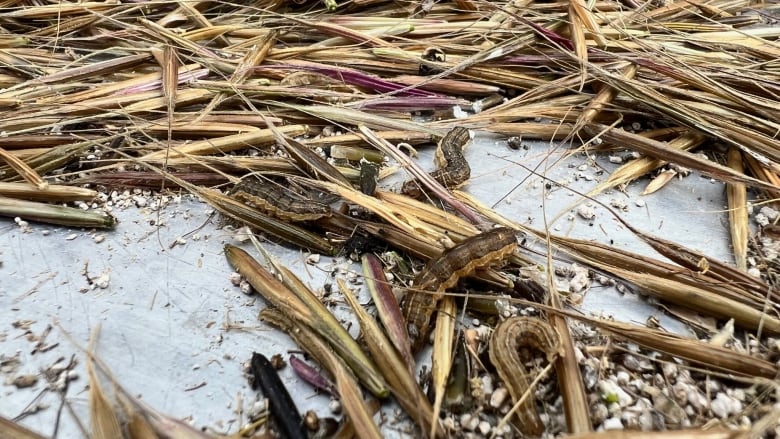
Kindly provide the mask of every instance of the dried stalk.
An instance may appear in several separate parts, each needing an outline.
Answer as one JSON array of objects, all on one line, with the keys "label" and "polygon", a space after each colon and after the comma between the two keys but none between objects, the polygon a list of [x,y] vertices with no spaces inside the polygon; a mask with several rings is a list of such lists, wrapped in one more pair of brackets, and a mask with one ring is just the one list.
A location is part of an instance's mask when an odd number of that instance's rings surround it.
[{"label": "dried stalk", "polygon": [[780,320],[765,314],[763,307],[751,307],[735,300],[718,295],[693,283],[686,283],[670,278],[669,268],[662,268],[662,264],[649,258],[633,255],[615,248],[580,240],[550,236],[552,242],[568,252],[576,259],[614,274],[631,282],[642,288],[643,292],[673,303],[722,318],[733,318],[738,325],[750,330],[757,330],[760,326],[767,332],[775,334],[780,332]]},{"label": "dried stalk", "polygon": [[[747,193],[745,185],[741,183],[729,183],[727,186],[727,198],[729,213],[729,222],[732,245],[737,268],[744,271],[747,271],[747,262],[748,240],[750,232],[748,223],[747,204]],[[742,155],[736,148],[730,147],[728,153],[728,166],[737,172],[744,173],[744,166],[742,162]]]},{"label": "dried stalk", "polygon": [[424,433],[431,431],[435,433],[427,437],[440,437],[444,430],[438,424],[438,418],[434,414],[429,402],[417,383],[413,375],[385,335],[373,319],[362,307],[347,286],[343,279],[338,277],[337,281],[344,297],[356,315],[368,348],[373,358],[377,359],[377,365],[381,370],[386,380],[399,404],[420,427]]},{"label": "dried stalk", "polygon": [[49,185],[44,189],[40,189],[28,183],[16,183],[0,182],[0,196],[36,201],[63,202],[68,202],[86,200],[91,200],[97,197],[98,192],[94,190],[80,187],[57,185]]},{"label": "dried stalk", "polygon": [[[437,312],[434,334],[434,342],[432,363],[431,370],[434,395],[434,403],[432,412],[432,416],[437,417],[440,411],[450,373],[452,367],[454,352],[455,327],[457,310],[457,305],[452,297],[445,297],[439,304]],[[430,420],[431,426],[430,437],[435,437],[437,425],[436,418]]]},{"label": "dried stalk", "polygon": [[10,217],[12,218],[19,217],[27,220],[73,227],[98,228],[113,228],[116,224],[116,220],[113,216],[91,211],[85,211],[80,209],[46,204],[37,202],[8,198],[0,195],[0,216]]},{"label": "dried stalk", "polygon": [[48,188],[48,183],[42,179],[40,175],[26,163],[2,148],[0,148],[0,158],[8,164],[19,175],[32,185],[36,187],[40,190],[44,190]]},{"label": "dried stalk", "polygon": [[[311,328],[321,337],[328,341],[332,347],[351,368],[371,392],[380,397],[385,397],[389,394],[374,364],[365,356],[360,348],[325,306],[309,291],[289,288],[280,282],[269,272],[261,266],[244,251],[236,247],[228,245],[224,248],[226,256],[231,265],[237,269],[258,292],[289,317]],[[293,281],[293,276],[284,276],[289,281]],[[295,278],[296,284],[300,286],[300,281]]]},{"label": "dried stalk", "polygon": [[377,308],[378,316],[389,336],[390,341],[401,356],[411,374],[414,369],[414,359],[410,349],[410,343],[406,328],[406,323],[403,317],[398,301],[391,288],[391,284],[387,280],[380,259],[369,252],[361,256],[361,261],[365,283]]}]

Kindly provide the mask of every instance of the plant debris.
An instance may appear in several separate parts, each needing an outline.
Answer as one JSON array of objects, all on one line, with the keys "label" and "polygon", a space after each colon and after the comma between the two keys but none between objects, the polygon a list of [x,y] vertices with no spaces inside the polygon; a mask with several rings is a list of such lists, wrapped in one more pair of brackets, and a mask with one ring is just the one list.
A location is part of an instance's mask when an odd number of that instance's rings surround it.
[{"label": "plant debris", "polygon": [[[676,429],[679,435],[723,437],[730,430],[742,436],[780,435],[777,384],[780,335],[778,197],[780,190],[778,7],[749,1],[583,2],[325,0],[260,0],[249,5],[223,2],[9,2],[0,15],[0,213],[31,234],[30,221],[93,230],[87,235],[100,244],[118,224],[111,212],[134,207],[158,215],[153,225],[164,226],[161,210],[185,191],[205,201],[255,244],[254,233],[309,253],[305,264],[319,268],[321,255],[350,257],[363,263],[362,275],[336,267],[323,295],[259,248],[266,264],[231,243],[223,251],[236,272],[225,282],[263,297],[262,319],[288,333],[324,372],[290,356],[290,365],[309,382],[335,396],[345,415],[333,437],[382,437],[373,397],[398,403],[409,435],[427,437],[602,436],[623,429],[626,437]],[[586,156],[563,180],[553,181],[537,168],[527,172],[549,194],[579,180],[596,185],[586,194],[572,192],[572,205],[559,215],[588,222],[610,216],[665,258],[559,234],[560,226],[536,228],[505,217],[461,190],[475,173],[462,152],[476,131],[502,135],[517,152],[536,139],[566,149],[564,157]],[[654,174],[643,195],[662,194],[692,170],[726,185],[733,264],[638,229],[594,196]],[[142,406],[117,385],[112,399],[100,382],[108,373],[92,346],[87,354],[91,437],[212,437]],[[683,318],[697,337],[674,334],[660,329],[572,313],[596,282],[651,295],[668,312]],[[231,437],[250,435],[272,415],[280,434],[293,438],[333,428],[323,415],[310,411],[302,418],[263,354],[255,353],[252,370],[271,402]],[[0,367],[8,383],[22,389],[38,386],[40,374],[19,372],[18,357],[1,356]],[[360,344],[324,301],[343,300],[360,330]],[[437,145],[437,170],[428,174],[413,157],[416,149]],[[110,269],[91,277],[85,265],[83,274],[91,288],[110,289]],[[39,436],[2,417],[0,427],[19,437]],[[408,171],[402,188],[385,184],[386,177]],[[631,203],[613,196],[609,206],[626,213]],[[433,333],[431,360],[418,353]],[[200,239],[198,234],[178,238],[169,248]],[[370,292],[370,307],[358,300],[364,284]],[[615,167],[595,170],[595,154]],[[34,352],[46,352],[46,330]],[[424,364],[425,374],[414,376],[415,364]]]}]

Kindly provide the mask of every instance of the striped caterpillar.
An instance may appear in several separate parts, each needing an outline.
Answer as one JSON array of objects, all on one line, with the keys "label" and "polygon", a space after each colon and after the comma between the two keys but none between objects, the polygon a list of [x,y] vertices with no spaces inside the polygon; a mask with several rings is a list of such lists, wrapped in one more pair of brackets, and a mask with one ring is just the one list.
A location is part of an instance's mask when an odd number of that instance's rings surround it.
[{"label": "striped caterpillar", "polygon": [[230,195],[237,200],[257,208],[272,216],[285,220],[296,221],[310,221],[330,216],[332,212],[328,205],[302,196],[291,190],[287,187],[272,181],[267,182],[254,178],[245,178],[233,188]]},{"label": "striped caterpillar", "polygon": [[[456,127],[448,132],[441,140],[436,150],[435,156],[438,169],[430,173],[431,177],[444,186],[448,188],[454,188],[459,186],[465,182],[470,178],[470,167],[463,154],[463,147],[470,139],[470,135],[468,129],[461,127]],[[406,194],[411,194],[420,193],[416,181],[408,181],[403,184],[402,192]]]},{"label": "striped caterpillar", "polygon": [[443,252],[439,257],[432,259],[418,275],[414,282],[415,291],[409,291],[402,304],[402,311],[406,320],[413,353],[419,351],[427,339],[430,328],[430,320],[438,302],[444,295],[446,290],[456,285],[460,278],[470,275],[477,269],[501,260],[513,253],[517,246],[515,233],[511,228],[499,227],[468,238],[457,245]]}]

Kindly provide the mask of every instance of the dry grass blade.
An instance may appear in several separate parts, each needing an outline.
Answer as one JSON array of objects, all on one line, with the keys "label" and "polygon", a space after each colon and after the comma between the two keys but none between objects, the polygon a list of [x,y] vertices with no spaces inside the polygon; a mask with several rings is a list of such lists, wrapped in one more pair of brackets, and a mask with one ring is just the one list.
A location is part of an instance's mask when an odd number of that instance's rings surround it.
[{"label": "dry grass blade", "polygon": [[48,187],[48,183],[42,179],[40,175],[26,163],[4,149],[0,147],[0,158],[4,161],[26,181],[39,189],[43,190]]},{"label": "dry grass blade", "polygon": [[423,124],[386,117],[344,107],[338,108],[326,106],[312,105],[307,106],[282,103],[278,102],[273,102],[269,104],[282,108],[286,108],[298,111],[305,114],[309,114],[323,119],[344,124],[352,124],[364,125],[373,129],[384,130],[414,131],[436,136],[443,134],[438,130],[434,130]]},{"label": "dry grass blade", "polygon": [[155,432],[152,426],[144,417],[137,413],[132,413],[128,415],[127,424],[128,436],[132,439],[156,439],[160,437]]},{"label": "dry grass blade", "polygon": [[162,59],[162,89],[166,102],[166,112],[170,126],[173,120],[174,107],[176,102],[176,98],[179,72],[179,66],[176,49],[170,45],[165,45],[163,50]]},{"label": "dry grass blade", "polygon": [[305,324],[310,325],[314,318],[314,313],[291,291],[278,280],[245,251],[235,246],[226,245],[224,251],[227,259],[231,266],[245,278],[253,288],[272,304],[278,308],[288,317]]},{"label": "dry grass blade", "polygon": [[683,306],[721,319],[734,318],[737,325],[748,330],[760,332],[762,330],[769,334],[780,334],[780,320],[764,312],[738,302],[718,296],[707,289],[695,287],[661,277],[638,274],[631,270],[626,270],[612,267],[606,269],[614,274],[640,287],[642,291],[663,300]]},{"label": "dry grass blade", "polygon": [[232,66],[217,55],[214,51],[210,50],[179,35],[170,30],[144,18],[139,18],[137,22],[146,27],[153,33],[155,37],[165,41],[176,47],[184,49],[209,60],[209,64],[222,71],[232,71]]},{"label": "dry grass blade", "polygon": [[[253,67],[262,63],[276,41],[277,32],[271,31],[266,34],[260,42],[252,47],[241,60],[235,70],[232,74],[229,81],[232,86],[242,84],[250,75]],[[204,110],[200,113],[196,119],[198,122],[209,115],[229,94],[223,92],[214,97]],[[224,42],[228,43],[226,38]]]},{"label": "dry grass blade", "polygon": [[99,329],[96,329],[93,333],[89,349],[89,355],[86,363],[89,385],[89,396],[88,394],[92,437],[98,439],[114,439],[123,437],[122,431],[117,414],[111,402],[104,392],[98,378],[96,371],[93,357],[94,353],[94,346]]},{"label": "dry grass blade", "polygon": [[0,196],[30,200],[34,201],[67,202],[87,200],[92,200],[98,196],[98,192],[94,190],[74,186],[50,185],[45,189],[42,190],[37,187],[27,183],[18,183],[0,182]]},{"label": "dry grass blade", "polygon": [[[77,104],[86,102],[103,97],[111,96],[115,99],[128,94],[134,94],[154,88],[160,87],[162,83],[161,73],[157,72],[135,76],[126,80],[101,84],[97,87],[87,89],[64,95],[53,95],[44,99],[44,103]],[[188,64],[178,68],[179,76],[177,79],[180,82],[190,82],[205,72],[200,64]]]},{"label": "dry grass blade", "polygon": [[[330,145],[355,146],[367,144],[364,137],[358,134],[349,133],[340,135],[326,136],[302,140],[302,143],[310,147],[324,147]],[[399,142],[404,142],[413,145],[434,142],[435,136],[426,132],[412,131],[393,130],[389,131],[376,131],[375,135],[388,141]]]},{"label": "dry grass blade", "polygon": [[591,136],[600,138],[612,144],[626,146],[658,159],[667,160],[686,167],[697,170],[703,173],[728,182],[744,183],[758,188],[772,190],[780,190],[777,186],[752,178],[721,165],[700,158],[690,153],[670,148],[662,143],[648,138],[619,129],[611,128],[598,124],[591,124],[584,128]]},{"label": "dry grass blade", "polygon": [[405,232],[394,226],[381,223],[363,222],[359,224],[359,229],[365,231],[378,238],[382,239],[395,248],[402,251],[419,258],[425,260],[432,258],[441,253],[444,249],[443,245],[439,242],[433,239],[419,239],[416,235]]},{"label": "dry grass blade", "polygon": [[[743,159],[753,175],[754,175],[758,178],[768,182],[777,186],[780,186],[780,178],[777,173],[763,166],[755,159],[748,155],[743,157]],[[780,197],[780,191],[766,191],[776,198]]]},{"label": "dry grass blade", "polygon": [[780,372],[777,365],[765,360],[729,349],[696,340],[686,339],[677,335],[667,332],[619,322],[593,319],[584,319],[595,326],[608,331],[616,337],[629,340],[651,349],[677,357],[708,369],[730,374],[746,377],[761,377],[774,381]]},{"label": "dry grass blade", "polygon": [[[355,341],[318,299],[309,290],[292,289],[282,283],[242,249],[229,245],[225,246],[225,254],[230,264],[265,298],[290,318],[313,329],[323,338],[328,341],[355,373],[364,385],[374,394],[379,397],[386,397],[389,393],[373,362],[367,358]],[[302,285],[296,277],[296,283]]]},{"label": "dry grass blade", "polygon": [[50,84],[69,81],[74,81],[119,70],[139,64],[149,59],[150,54],[138,54],[120,57],[78,67],[63,70],[35,79],[36,83],[46,83]]},{"label": "dry grass blade", "polygon": [[[431,370],[432,386],[434,394],[434,402],[432,415],[437,418],[445,395],[445,391],[452,366],[454,353],[453,353],[457,309],[457,305],[452,297],[445,297],[439,304],[437,314],[434,333],[434,342],[432,363]],[[432,428],[431,426],[430,438],[436,435],[436,429],[438,424],[435,418],[431,420]]]},{"label": "dry grass blade", "polygon": [[[508,219],[480,201],[475,197],[463,191],[456,190],[453,191],[453,195],[463,202],[468,205],[481,215],[487,218],[496,224],[511,228],[521,232],[528,232],[529,230],[520,224],[514,221]],[[543,233],[539,233],[539,236],[543,236]]]},{"label": "dry grass blade", "polygon": [[371,253],[364,253],[361,258],[364,280],[376,307],[378,316],[388,334],[391,341],[405,362],[410,373],[414,370],[414,358],[411,352],[409,338],[407,334],[406,323],[404,319],[397,299],[385,274],[381,260]]},{"label": "dry grass blade", "polygon": [[[568,431],[573,434],[587,432],[593,429],[590,417],[588,400],[583,379],[576,356],[575,344],[566,319],[558,315],[550,315],[550,324],[561,336],[561,347],[563,354],[558,357],[555,364],[558,375],[558,382],[562,392]],[[559,308],[562,306],[554,300],[553,305]]]},{"label": "dry grass blade", "polygon": [[[593,67],[599,77],[631,98],[649,105],[655,110],[678,123],[691,127],[716,138],[720,138],[731,145],[752,151],[754,155],[763,154],[775,160],[778,160],[778,141],[763,131],[777,130],[776,124],[741,111],[731,112],[724,106],[713,105],[708,102],[701,102],[702,99],[691,101],[687,99],[673,99],[654,89],[651,85],[616,77],[599,68]],[[750,123],[749,127],[745,128],[731,122],[732,118],[747,119],[744,123]],[[697,95],[685,90],[675,90],[675,94],[686,95],[696,99]],[[734,115],[730,118],[724,119],[723,111]],[[767,159],[762,157],[763,165],[771,165]],[[677,158],[673,155],[670,160],[677,162]],[[630,144],[635,142],[626,142]]]},{"label": "dry grass blade", "polygon": [[350,187],[345,187],[344,185],[321,181],[302,179],[296,179],[303,183],[326,190],[365,208],[401,230],[424,241],[435,243],[440,237],[438,233],[429,226],[406,212],[388,205],[373,197],[364,194]]},{"label": "dry grass blade", "polygon": [[23,426],[9,420],[4,417],[0,416],[0,431],[5,439],[45,439],[45,437],[32,431]]},{"label": "dry grass blade", "polygon": [[[369,47],[393,47],[390,43],[366,33],[359,32],[337,24],[325,22],[316,22],[304,21],[304,24],[321,31],[326,34],[333,35],[341,38],[328,40],[315,44],[314,47],[323,46],[328,46],[341,45],[346,40],[366,45]],[[399,26],[395,26],[396,34],[409,32],[413,27],[407,25],[407,27]]]},{"label": "dry grass blade", "polygon": [[361,148],[353,146],[346,146],[334,144],[330,148],[330,156],[334,159],[340,159],[355,162],[359,162],[364,159],[372,163],[381,164],[384,158],[383,154],[373,149]]},{"label": "dry grass blade", "polygon": [[[584,7],[581,0],[572,0],[569,4],[569,11],[568,15],[569,21],[569,29],[571,36],[571,41],[574,47],[574,53],[582,66],[586,66],[588,59],[588,49],[585,37],[585,33],[583,21],[584,16],[590,15],[583,11]],[[587,72],[585,68],[582,68],[580,74],[580,89],[584,86],[585,81],[587,77]]]},{"label": "dry grass blade", "polygon": [[159,437],[151,424],[141,411],[138,410],[136,406],[125,398],[118,398],[126,419],[126,426],[128,435],[130,439],[158,439]]},{"label": "dry grass blade", "polygon": [[[593,196],[607,189],[625,184],[638,178],[664,165],[669,162],[664,160],[648,157],[643,157],[623,165],[611,173],[608,179],[598,185],[593,189],[588,192],[588,196]],[[667,147],[686,151],[697,147],[706,141],[706,137],[698,132],[688,131],[667,143]]]},{"label": "dry grass blade", "polygon": [[761,97],[742,92],[727,84],[718,82],[708,75],[708,71],[704,69],[700,70],[690,68],[682,63],[678,66],[670,62],[663,64],[657,64],[654,60],[641,62],[643,66],[663,73],[688,85],[693,89],[702,90],[716,96],[729,101],[740,108],[750,108],[755,115],[770,121],[776,117],[774,103]]},{"label": "dry grass blade", "polygon": [[[430,431],[443,433],[443,429],[438,424],[438,417],[434,413],[426,397],[415,380],[415,378],[376,322],[362,307],[342,278],[338,278],[337,281],[344,297],[356,315],[361,328],[362,335],[373,358],[377,359],[377,364],[399,404],[419,426],[425,434]],[[438,434],[429,437],[440,437]]]},{"label": "dry grass blade", "polygon": [[[396,76],[391,79],[393,82],[409,86],[419,85],[421,90],[425,90],[444,93],[452,95],[466,95],[483,96],[501,92],[501,88],[494,85],[485,84],[449,79],[439,79],[424,83],[427,78],[423,76],[407,75],[400,76]],[[479,107],[483,109],[488,107]]]},{"label": "dry grass blade", "polygon": [[[562,392],[568,431],[575,434],[591,431],[593,427],[590,418],[588,395],[585,390],[583,378],[577,358],[577,351],[574,339],[570,330],[566,317],[558,314],[550,314],[549,319],[549,324],[558,334],[560,341],[560,354],[555,360],[555,364],[558,375],[558,382]],[[549,273],[553,273],[551,236],[546,233],[547,259],[547,289],[549,296],[549,304],[556,309],[563,309],[563,305],[553,280]]]},{"label": "dry grass blade", "polygon": [[343,185],[346,187],[351,187],[350,182],[333,166],[315,152],[299,142],[287,136],[277,129],[270,120],[266,120],[267,125],[273,134],[276,142],[284,147],[286,152],[292,157],[294,161],[312,177],[318,179],[326,179],[334,183]]},{"label": "dry grass blade", "polygon": [[115,378],[110,375],[104,366],[100,366],[103,372],[108,374],[117,393],[117,398],[122,408],[128,433],[131,439],[155,439],[159,438],[182,439],[216,439],[221,437],[204,432],[189,425],[185,422],[160,413],[142,403],[136,399],[118,384]]},{"label": "dry grass blade", "polygon": [[550,241],[564,249],[577,259],[583,262],[602,269],[637,285],[646,293],[667,301],[714,316],[722,318],[733,318],[738,325],[754,331],[760,328],[772,334],[780,334],[780,321],[764,312],[763,306],[750,306],[732,299],[724,297],[693,283],[686,283],[670,278],[670,270],[666,269],[658,270],[659,263],[649,258],[644,258],[610,247],[602,246],[596,243],[568,238],[550,236]]},{"label": "dry grass blade", "polygon": [[[607,85],[602,85],[602,87],[590,102],[580,116],[574,126],[582,126],[595,120],[607,105],[611,104],[617,94],[617,90]],[[618,67],[623,77],[631,80],[635,75],[637,71],[637,66],[633,64]],[[571,7],[575,9],[574,5],[580,3],[574,0]],[[584,7],[583,4],[578,7]]]},{"label": "dry grass blade", "polygon": [[723,262],[699,252],[676,243],[641,231],[627,222],[617,217],[624,226],[662,255],[691,271],[687,275],[681,272],[674,266],[667,266],[657,261],[649,261],[652,266],[648,269],[661,276],[666,271],[670,277],[695,286],[706,284],[710,290],[728,298],[751,305],[756,309],[763,309],[766,305],[766,296],[777,298],[776,292],[760,279]]},{"label": "dry grass blade", "polygon": [[405,211],[433,227],[441,229],[447,233],[453,240],[457,241],[479,233],[479,229],[467,221],[460,217],[426,203],[421,202],[408,196],[388,191],[377,191],[375,196],[384,202],[397,207],[400,210]]},{"label": "dry grass blade", "polygon": [[[747,204],[747,193],[745,185],[741,183],[729,183],[727,187],[727,197],[729,216],[729,223],[732,245],[737,268],[743,271],[747,271],[747,262],[748,240],[750,231],[748,223]],[[742,155],[738,149],[731,147],[728,152],[728,165],[737,172],[744,173],[744,166],[742,160]]]},{"label": "dry grass blade", "polygon": [[659,190],[665,186],[677,175],[677,171],[673,169],[667,169],[660,172],[646,185],[644,190],[641,193],[642,197],[653,193]]},{"label": "dry grass blade", "polygon": [[[181,156],[190,156],[214,154],[221,154],[227,152],[270,145],[275,141],[274,133],[269,129],[262,129],[255,131],[200,141],[196,141],[180,147],[172,147],[170,151],[170,157],[175,158]],[[309,128],[304,125],[287,125],[289,126],[280,127],[279,131],[290,136],[296,136],[306,134]],[[150,153],[140,158],[140,160],[144,161],[164,158],[166,154],[165,150]]]}]

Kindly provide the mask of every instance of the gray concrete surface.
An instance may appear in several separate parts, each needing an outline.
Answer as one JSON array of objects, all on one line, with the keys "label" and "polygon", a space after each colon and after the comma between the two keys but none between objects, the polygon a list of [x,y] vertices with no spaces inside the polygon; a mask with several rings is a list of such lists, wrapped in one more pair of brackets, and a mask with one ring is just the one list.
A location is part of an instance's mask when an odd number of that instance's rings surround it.
[{"label": "gray concrete surface", "polygon": [[[231,234],[210,222],[180,245],[168,248],[179,237],[200,227],[208,218],[208,206],[186,194],[170,203],[162,212],[163,228],[150,225],[158,216],[152,209],[134,207],[113,212],[121,221],[114,232],[79,230],[35,224],[26,232],[11,220],[0,218],[0,353],[6,358],[19,355],[19,368],[3,371],[0,386],[0,414],[13,419],[35,403],[42,409],[21,422],[44,434],[52,434],[60,400],[42,378],[31,388],[18,389],[7,382],[20,374],[36,374],[59,359],[77,356],[80,378],[72,383],[66,396],[79,418],[87,422],[87,394],[82,352],[92,331],[101,327],[96,351],[127,390],[158,410],[218,432],[234,432],[238,427],[237,406],[240,399],[245,410],[258,396],[247,384],[242,365],[255,350],[270,355],[297,349],[285,335],[258,322],[256,315],[263,305],[260,297],[244,295],[228,281],[231,270],[221,252],[225,242],[234,242]],[[617,166],[600,157],[597,166],[582,154],[556,164],[557,153],[538,143],[527,149],[512,150],[500,139],[482,136],[465,153],[475,169],[466,190],[511,219],[540,228],[544,226],[543,210],[549,218],[577,199],[564,188],[545,189],[544,181],[519,166],[538,167],[551,179],[585,191],[596,183],[575,175],[600,179]],[[712,257],[730,260],[723,184],[694,174],[681,180],[675,179],[659,192],[649,196],[637,195],[647,181],[632,184],[626,193],[616,191],[598,197],[602,200],[625,200],[628,209],[620,215],[638,227],[705,252]],[[604,208],[596,207],[593,221],[565,217],[550,226],[556,233],[614,243],[618,247],[649,253],[649,249],[628,233]],[[650,315],[660,315],[665,326],[675,324],[641,297],[595,286],[586,294],[583,309],[598,314],[609,314],[620,320],[642,322]],[[322,288],[330,265],[342,262],[324,258],[315,266],[305,266],[306,253],[269,243],[269,247],[313,289]],[[302,412],[313,408],[322,416],[329,415],[326,396],[321,396],[286,368],[281,373]],[[63,411],[58,437],[80,436],[70,415]],[[395,424],[391,406],[386,411],[385,433],[402,437],[403,424]],[[38,338],[51,326],[44,353],[35,351]],[[430,167],[431,151],[423,151],[421,161]],[[109,277],[105,289],[95,285],[101,275]],[[646,203],[643,208],[635,205],[639,198]]]}]

